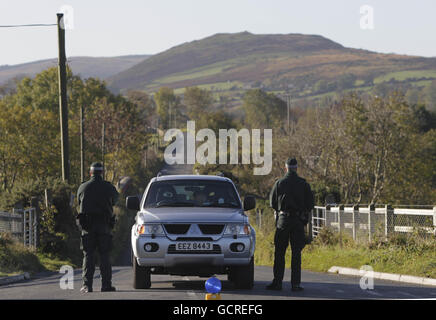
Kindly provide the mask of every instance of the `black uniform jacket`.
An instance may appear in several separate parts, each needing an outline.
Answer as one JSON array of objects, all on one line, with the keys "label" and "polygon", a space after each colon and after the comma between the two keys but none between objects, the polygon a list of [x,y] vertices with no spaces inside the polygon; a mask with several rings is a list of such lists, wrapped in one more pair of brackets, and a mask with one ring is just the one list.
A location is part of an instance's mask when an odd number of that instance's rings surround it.
[{"label": "black uniform jacket", "polygon": [[306,181],[306,180],[300,177],[293,171],[289,171],[285,176],[277,180],[270,194],[270,205],[275,211],[292,212],[298,213],[301,212],[307,212],[311,211],[314,205],[314,198],[310,186]]},{"label": "black uniform jacket", "polygon": [[80,186],[77,193],[77,197],[80,208],[80,214],[111,219],[113,212],[113,207],[118,200],[119,194],[115,188],[110,182],[104,181],[100,175],[93,175],[91,179]]}]

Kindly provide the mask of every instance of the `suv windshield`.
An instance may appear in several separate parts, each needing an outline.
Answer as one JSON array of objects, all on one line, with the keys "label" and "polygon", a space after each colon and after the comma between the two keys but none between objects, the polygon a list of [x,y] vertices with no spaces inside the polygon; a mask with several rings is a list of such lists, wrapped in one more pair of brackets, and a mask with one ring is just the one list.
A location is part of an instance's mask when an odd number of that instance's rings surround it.
[{"label": "suv windshield", "polygon": [[217,207],[242,208],[235,189],[231,183],[226,181],[202,180],[174,180],[172,181],[158,181],[151,184],[144,206],[146,208],[169,207]]}]

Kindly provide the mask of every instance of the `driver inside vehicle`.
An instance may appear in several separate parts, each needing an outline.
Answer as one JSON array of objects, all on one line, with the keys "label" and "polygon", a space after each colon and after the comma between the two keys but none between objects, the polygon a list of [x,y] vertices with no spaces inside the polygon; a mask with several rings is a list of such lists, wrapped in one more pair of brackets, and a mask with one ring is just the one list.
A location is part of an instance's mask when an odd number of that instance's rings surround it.
[{"label": "driver inside vehicle", "polygon": [[161,201],[174,201],[176,200],[175,196],[176,194],[175,189],[169,186],[164,186],[157,191],[156,203],[158,203]]},{"label": "driver inside vehicle", "polygon": [[199,205],[203,205],[206,201],[207,200],[207,196],[205,192],[201,191],[195,191],[193,197],[195,202]]}]

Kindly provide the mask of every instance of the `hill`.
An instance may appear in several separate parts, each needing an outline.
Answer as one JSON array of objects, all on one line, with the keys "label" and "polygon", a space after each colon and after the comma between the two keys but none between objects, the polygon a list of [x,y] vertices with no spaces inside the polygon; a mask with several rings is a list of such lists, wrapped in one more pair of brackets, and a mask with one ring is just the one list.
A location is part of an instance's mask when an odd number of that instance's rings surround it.
[{"label": "hill", "polygon": [[[80,75],[84,78],[93,77],[97,77],[101,79],[106,79],[111,76],[131,67],[148,58],[150,55],[127,55],[129,56],[109,57],[68,57],[68,63],[74,73]],[[16,65],[6,65],[0,66],[0,84],[4,83],[14,78],[20,78],[26,76],[32,77],[43,70],[57,65],[57,58],[42,60]]]},{"label": "hill", "polygon": [[203,39],[185,43],[155,55],[140,63],[109,78],[108,83],[112,90],[117,91],[136,89],[152,92],[163,86],[179,89],[189,86],[199,86],[223,93],[236,92],[250,88],[262,88],[268,91],[279,91],[288,90],[300,97],[313,96],[358,87],[365,89],[380,82],[411,79],[415,81],[420,81],[436,79],[436,59],[394,54],[384,54],[358,49],[347,48],[335,42],[318,35],[286,34],[257,35],[246,32],[231,34],[217,34]]}]

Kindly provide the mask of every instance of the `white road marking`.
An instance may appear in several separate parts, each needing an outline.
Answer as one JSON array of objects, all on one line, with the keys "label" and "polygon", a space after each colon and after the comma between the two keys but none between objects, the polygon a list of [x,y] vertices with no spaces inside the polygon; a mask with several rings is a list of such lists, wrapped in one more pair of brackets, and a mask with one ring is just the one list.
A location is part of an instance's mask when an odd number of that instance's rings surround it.
[{"label": "white road marking", "polygon": [[[193,299],[198,299],[197,295],[196,294],[193,290],[188,290],[187,292],[188,296],[192,298]],[[186,275],[185,277],[184,275],[183,280],[187,281],[191,281],[190,280]]]},{"label": "white road marking", "polygon": [[366,290],[364,291],[372,295],[378,296],[382,296],[383,295],[373,290]]},{"label": "white road marking", "polygon": [[400,293],[400,294],[414,298],[417,298],[417,296],[406,292],[400,291],[397,292]]}]

